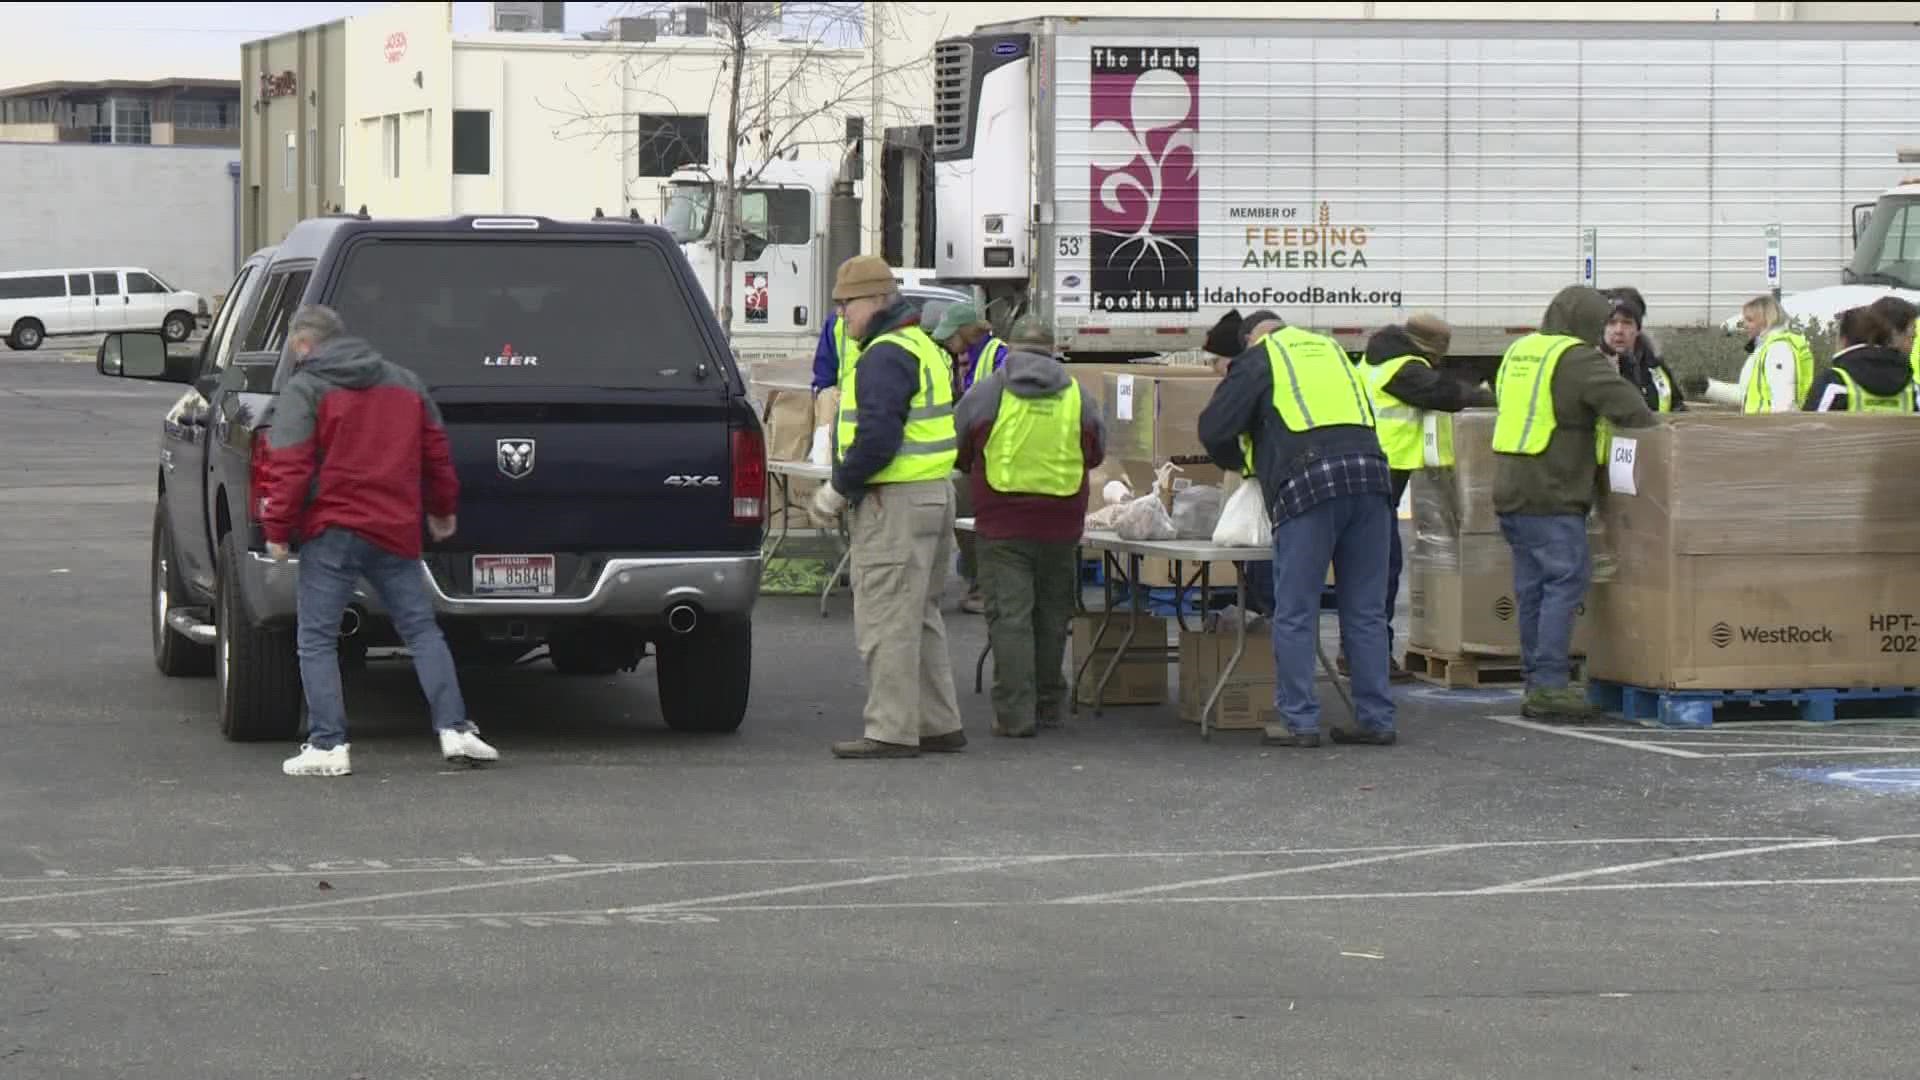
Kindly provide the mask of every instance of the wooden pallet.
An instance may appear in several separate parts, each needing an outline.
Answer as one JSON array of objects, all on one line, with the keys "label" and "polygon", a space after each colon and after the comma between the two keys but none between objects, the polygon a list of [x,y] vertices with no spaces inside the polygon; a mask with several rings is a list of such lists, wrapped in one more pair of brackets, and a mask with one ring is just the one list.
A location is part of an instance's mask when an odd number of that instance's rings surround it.
[{"label": "wooden pallet", "polygon": [[[1406,651],[1405,667],[1416,679],[1429,684],[1450,689],[1481,689],[1519,687],[1525,683],[1524,662],[1518,656],[1452,655],[1435,652],[1410,644]],[[1573,660],[1573,675],[1576,680],[1580,678],[1584,664],[1583,658],[1576,656]]]},{"label": "wooden pallet", "polygon": [[1897,717],[1920,717],[1920,687],[1904,686],[1859,688],[1789,688],[1766,690],[1713,691],[1678,691],[1639,687],[1596,679],[1590,685],[1589,698],[1608,712],[1620,714],[1623,719],[1646,726],[1693,729],[1712,727],[1716,719],[1727,719],[1739,707],[1765,705],[1790,706],[1803,723],[1832,723],[1840,705],[1872,701],[1875,709]]}]

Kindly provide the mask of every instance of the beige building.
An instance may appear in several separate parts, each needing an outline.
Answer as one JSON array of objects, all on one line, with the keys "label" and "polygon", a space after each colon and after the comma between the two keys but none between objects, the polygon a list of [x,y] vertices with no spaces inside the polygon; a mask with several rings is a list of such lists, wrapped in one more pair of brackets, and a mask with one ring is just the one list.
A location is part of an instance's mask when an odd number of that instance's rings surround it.
[{"label": "beige building", "polygon": [[245,44],[241,54],[242,82],[246,96],[242,115],[241,208],[242,249],[248,253],[278,241],[300,220],[339,209],[346,204],[343,168],[347,127],[344,100],[346,81],[346,23],[338,21]]},{"label": "beige building", "polygon": [[0,141],[132,145],[233,146],[239,145],[241,96],[239,84],[229,79],[174,78],[153,80],[55,81],[0,89]]}]

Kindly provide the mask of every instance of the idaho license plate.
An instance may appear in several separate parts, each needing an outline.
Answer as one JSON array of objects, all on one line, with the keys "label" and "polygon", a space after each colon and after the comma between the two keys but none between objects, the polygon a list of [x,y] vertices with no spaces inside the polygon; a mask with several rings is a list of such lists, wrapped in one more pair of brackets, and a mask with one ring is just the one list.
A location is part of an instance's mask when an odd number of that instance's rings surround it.
[{"label": "idaho license plate", "polygon": [[475,594],[545,596],[552,595],[555,590],[555,559],[553,555],[474,555],[472,559],[473,586]]}]

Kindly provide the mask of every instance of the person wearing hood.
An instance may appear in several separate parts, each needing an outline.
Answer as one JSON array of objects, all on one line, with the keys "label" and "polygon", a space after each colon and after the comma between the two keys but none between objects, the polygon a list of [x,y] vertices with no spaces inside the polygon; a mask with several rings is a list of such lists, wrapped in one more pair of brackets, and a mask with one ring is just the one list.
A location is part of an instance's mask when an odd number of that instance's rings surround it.
[{"label": "person wearing hood", "polygon": [[459,487],[440,413],[417,375],[385,359],[364,340],[349,336],[339,316],[329,308],[309,305],[296,312],[289,325],[286,346],[296,369],[272,407],[265,457],[261,521],[270,557],[282,563],[298,539],[301,557],[297,570],[297,649],[310,735],[298,754],[282,763],[288,776],[343,776],[352,772],[338,654],[339,627],[361,579],[371,583],[410,652],[445,759],[470,765],[499,759],[467,717],[455,667],[420,570],[422,519],[435,542],[454,534]]},{"label": "person wearing hood", "polygon": [[1920,381],[1920,343],[1916,342],[1916,319],[1920,319],[1920,308],[1897,296],[1887,295],[1875,300],[1868,308],[1891,328],[1892,336],[1891,346],[1897,351],[1909,357],[1914,378]]},{"label": "person wearing hood", "polygon": [[[1436,441],[1431,461],[1425,432],[1433,413],[1456,413],[1467,408],[1491,406],[1495,402],[1490,391],[1435,370],[1451,348],[1451,327],[1438,316],[1423,312],[1412,315],[1403,326],[1387,326],[1369,338],[1360,371],[1373,397],[1377,433],[1391,471],[1393,506],[1400,506],[1413,472],[1426,465],[1451,466],[1451,438]],[[1389,657],[1393,657],[1393,617],[1404,558],[1398,525],[1391,535],[1387,583],[1386,610]],[[1412,677],[1397,660],[1389,660],[1392,681],[1404,681]],[[1451,423],[1438,417],[1435,422]]]},{"label": "person wearing hood", "polygon": [[867,674],[863,738],[832,744],[832,754],[843,759],[915,758],[923,751],[956,752],[966,746],[939,604],[946,583],[955,515],[954,489],[950,478],[957,457],[951,358],[920,326],[917,310],[902,298],[890,267],[877,255],[851,257],[838,268],[831,296],[861,346],[849,378],[842,380],[840,409],[835,426],[836,463],[831,479],[816,490],[813,507],[828,518],[848,510],[856,637]]},{"label": "person wearing hood", "polygon": [[1102,464],[1105,443],[1099,402],[1073,380],[1055,354],[1053,336],[1043,323],[1029,318],[1014,329],[1011,353],[994,371],[975,382],[957,408],[958,466],[970,488],[980,547],[979,561],[989,638],[994,656],[993,735],[1020,738],[1057,724],[1069,693],[1063,665],[1078,584],[1077,547],[1082,534],[1088,501],[1088,472]]},{"label": "person wearing hood", "polygon": [[1832,358],[1832,366],[1816,379],[1803,405],[1805,412],[1873,412],[1914,413],[1916,408],[1916,390],[1910,356],[1893,347],[1894,331],[1871,307],[1857,307],[1843,312],[1837,321],[1837,333],[1841,347]]},{"label": "person wearing hood", "polygon": [[1629,286],[1604,290],[1612,306],[1602,342],[1602,351],[1615,360],[1622,375],[1639,387],[1650,409],[1658,413],[1685,412],[1685,402],[1678,380],[1655,352],[1643,328],[1647,310],[1644,299],[1637,289]]},{"label": "person wearing hood", "polygon": [[[951,304],[943,309],[931,333],[932,338],[944,348],[954,360],[956,398],[965,394],[977,379],[993,372],[1009,353],[1009,346],[996,336],[990,323],[982,318],[975,304],[968,300]],[[985,609],[985,599],[981,588],[976,534],[958,532],[955,539],[958,552],[957,569],[968,587],[961,602],[961,611],[970,614],[981,614]],[[963,477],[955,477],[954,482],[956,497],[956,515],[960,517],[976,516],[970,489]]]},{"label": "person wearing hood", "polygon": [[1198,419],[1197,433],[1213,462],[1226,471],[1257,477],[1272,524],[1272,645],[1275,661],[1275,702],[1282,724],[1268,725],[1264,742],[1310,749],[1322,745],[1315,675],[1321,600],[1330,564],[1334,572],[1342,644],[1350,665],[1356,728],[1333,730],[1333,741],[1385,746],[1396,742],[1394,703],[1390,695],[1385,596],[1390,535],[1396,527],[1390,471],[1377,434],[1370,394],[1344,349],[1332,338],[1283,324],[1268,311],[1247,318],[1247,348],[1234,360]]},{"label": "person wearing hood", "polygon": [[1598,347],[1614,307],[1604,294],[1587,286],[1568,286],[1553,298],[1537,331],[1512,343],[1503,357],[1494,383],[1498,410],[1492,444],[1496,459],[1494,502],[1503,535],[1512,551],[1526,687],[1523,716],[1578,722],[1597,714],[1582,692],[1570,685],[1572,631],[1592,574],[1585,521],[1595,500],[1598,469],[1609,444],[1608,427],[1642,428],[1657,422],[1640,391]]}]

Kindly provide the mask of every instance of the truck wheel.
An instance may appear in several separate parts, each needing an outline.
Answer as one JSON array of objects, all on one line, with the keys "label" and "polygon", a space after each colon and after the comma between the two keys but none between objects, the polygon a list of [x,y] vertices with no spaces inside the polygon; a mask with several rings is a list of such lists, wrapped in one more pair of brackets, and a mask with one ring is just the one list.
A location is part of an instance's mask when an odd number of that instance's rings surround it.
[{"label": "truck wheel", "polygon": [[195,319],[191,314],[181,311],[175,311],[168,314],[163,322],[161,331],[165,340],[171,343],[185,342],[190,336],[195,326]]},{"label": "truck wheel", "polygon": [[663,717],[672,730],[693,733],[729,733],[738,729],[745,717],[751,680],[752,637],[750,620],[705,623],[689,634],[666,636],[656,642],[657,681]]},{"label": "truck wheel", "polygon": [[21,320],[14,325],[7,343],[16,351],[34,351],[44,342],[44,327],[38,321],[29,318]]},{"label": "truck wheel", "polygon": [[218,571],[215,660],[220,692],[219,722],[222,734],[231,741],[293,740],[300,729],[303,702],[294,635],[291,631],[255,628],[249,622],[237,587],[241,555],[232,534],[222,541]]},{"label": "truck wheel", "polygon": [[172,542],[163,507],[157,503],[155,510],[151,545],[150,588],[152,599],[152,632],[154,660],[159,672],[170,677],[206,676],[214,673],[214,647],[194,643],[168,626],[166,616],[170,608],[182,602],[190,595],[173,556]]},{"label": "truck wheel", "polygon": [[548,641],[549,658],[558,673],[570,676],[608,676],[632,666],[639,660],[639,651],[635,644],[622,637],[599,634],[580,634],[556,637]]}]

